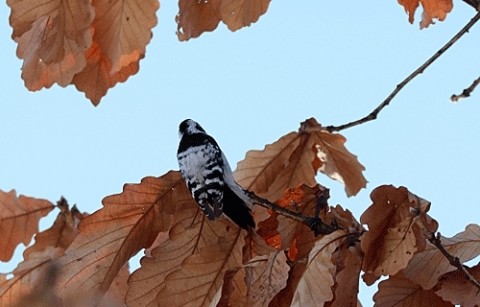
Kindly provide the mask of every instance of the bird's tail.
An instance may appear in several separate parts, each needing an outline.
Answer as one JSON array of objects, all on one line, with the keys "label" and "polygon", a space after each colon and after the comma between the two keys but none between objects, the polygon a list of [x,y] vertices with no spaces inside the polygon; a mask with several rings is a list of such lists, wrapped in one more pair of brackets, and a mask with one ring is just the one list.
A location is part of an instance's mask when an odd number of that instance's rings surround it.
[{"label": "bird's tail", "polygon": [[224,186],[221,186],[217,183],[212,183],[205,186],[194,191],[193,194],[194,199],[196,199],[200,207],[205,213],[208,219],[214,220],[222,214],[223,208],[223,193],[220,193]]},{"label": "bird's tail", "polygon": [[223,197],[223,211],[231,220],[242,228],[247,229],[250,227],[253,228],[255,227],[255,223],[252,216],[250,208],[246,205],[244,201],[227,186],[225,186]]}]

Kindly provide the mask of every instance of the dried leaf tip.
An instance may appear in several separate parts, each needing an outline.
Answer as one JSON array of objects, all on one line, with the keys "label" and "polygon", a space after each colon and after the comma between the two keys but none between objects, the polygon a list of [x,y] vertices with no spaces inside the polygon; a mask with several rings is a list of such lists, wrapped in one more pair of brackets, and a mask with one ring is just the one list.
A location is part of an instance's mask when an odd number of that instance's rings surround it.
[{"label": "dried leaf tip", "polygon": [[314,131],[323,131],[327,132],[318,122],[315,118],[312,117],[300,123],[299,133],[310,133]]}]

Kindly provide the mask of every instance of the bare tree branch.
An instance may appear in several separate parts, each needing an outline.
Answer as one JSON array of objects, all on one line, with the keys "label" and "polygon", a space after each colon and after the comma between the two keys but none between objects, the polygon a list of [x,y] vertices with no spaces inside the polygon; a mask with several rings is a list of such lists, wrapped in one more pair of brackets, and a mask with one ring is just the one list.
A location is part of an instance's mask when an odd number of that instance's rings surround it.
[{"label": "bare tree branch", "polygon": [[475,89],[480,82],[480,77],[473,81],[473,82],[468,88],[464,89],[462,93],[458,95],[454,94],[450,98],[452,102],[456,103],[457,102],[461,99],[469,97],[471,94]]},{"label": "bare tree branch", "polygon": [[472,284],[480,291],[480,283],[468,272],[467,267],[462,264],[459,258],[452,255],[447,251],[441,243],[441,234],[439,233],[436,234],[432,233],[430,239],[429,237],[429,241],[437,247],[437,248],[444,256],[449,262],[452,266],[456,267],[463,275],[464,273],[465,278]]},{"label": "bare tree branch", "polygon": [[273,211],[286,217],[300,222],[306,225],[313,231],[316,236],[320,234],[328,234],[338,229],[335,225],[329,225],[323,222],[320,217],[316,216],[312,217],[308,216],[304,216],[302,213],[293,211],[280,206],[258,196],[254,193],[250,191],[245,191],[253,203]]},{"label": "bare tree branch", "polygon": [[431,57],[400,83],[396,87],[387,98],[370,113],[366,116],[358,120],[345,124],[337,126],[332,125],[325,128],[330,132],[339,131],[365,123],[376,119],[378,115],[385,107],[389,105],[392,100],[410,81],[423,72],[428,67],[437,59],[442,55],[465,34],[469,31],[472,26],[480,19],[480,11],[454,36],[441,48]]}]

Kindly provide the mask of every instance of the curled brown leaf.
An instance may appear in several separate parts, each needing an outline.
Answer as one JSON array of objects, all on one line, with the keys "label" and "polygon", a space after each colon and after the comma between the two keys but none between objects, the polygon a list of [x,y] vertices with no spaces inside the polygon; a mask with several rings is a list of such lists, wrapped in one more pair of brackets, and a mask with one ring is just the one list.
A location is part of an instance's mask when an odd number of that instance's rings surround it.
[{"label": "curled brown leaf", "polygon": [[44,87],[48,88],[56,83],[64,87],[70,83],[74,75],[83,69],[86,64],[84,52],[90,45],[92,41],[92,34],[90,30],[90,26],[94,16],[94,11],[90,1],[84,0],[48,1],[44,0],[38,1],[10,0],[6,2],[11,8],[10,23],[13,29],[12,37],[18,42],[17,56],[24,60],[22,74],[26,87],[31,90],[38,90]]},{"label": "curled brown leaf", "polygon": [[437,223],[425,214],[429,207],[421,204],[423,200],[411,193],[404,187],[397,188],[385,185],[376,188],[371,194],[373,204],[361,215],[361,222],[368,225],[369,230],[361,236],[361,246],[365,256],[362,268],[365,273],[363,277],[366,283],[370,285],[382,275],[393,275],[405,268],[415,253],[423,250],[430,235],[426,230],[436,231]]},{"label": "curled brown leaf", "polygon": [[302,123],[299,132],[292,132],[282,137],[274,143],[266,146],[264,150],[249,151],[244,160],[238,163],[235,175],[238,182],[245,188],[251,190],[265,198],[275,201],[281,198],[286,188],[295,188],[305,184],[313,187],[316,183],[315,176],[318,170],[333,179],[343,182],[348,197],[354,195],[361,189],[365,187],[367,182],[362,173],[364,167],[358,161],[355,155],[351,154],[344,146],[346,139],[339,134],[331,133],[321,127],[315,119],[311,118]]}]

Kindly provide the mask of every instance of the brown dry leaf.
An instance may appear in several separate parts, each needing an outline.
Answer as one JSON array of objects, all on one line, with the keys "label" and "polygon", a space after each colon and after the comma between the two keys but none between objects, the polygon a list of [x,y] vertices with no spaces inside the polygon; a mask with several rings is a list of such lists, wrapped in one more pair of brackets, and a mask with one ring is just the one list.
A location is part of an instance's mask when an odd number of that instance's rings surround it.
[{"label": "brown dry leaf", "polygon": [[355,195],[360,189],[365,187],[367,182],[363,176],[362,172],[364,168],[358,161],[355,155],[351,154],[344,146],[346,139],[339,134],[332,134],[322,128],[315,119],[311,118],[302,123],[299,132],[292,132],[284,136],[274,143],[266,146],[263,151],[249,151],[244,160],[238,163],[235,174],[237,182],[244,187],[255,192],[265,198],[276,201],[281,198],[286,188],[294,188],[305,184],[311,186],[316,184],[315,177],[317,170],[344,184],[348,196]]},{"label": "brown dry leaf", "polygon": [[412,282],[400,273],[394,276],[391,276],[386,280],[379,282],[378,291],[374,296],[375,306],[381,307],[394,306],[425,307],[423,306],[448,307],[453,307],[454,305],[444,301],[432,290],[423,290],[419,285]]},{"label": "brown dry leaf", "polygon": [[247,263],[253,258],[259,256],[266,256],[278,250],[274,247],[269,245],[260,235],[253,231],[249,231],[247,236],[243,239],[245,240],[245,244],[242,251],[243,253],[243,263]]},{"label": "brown dry leaf", "polygon": [[17,245],[21,243],[27,246],[33,235],[38,232],[38,223],[41,218],[46,215],[54,208],[52,203],[46,200],[33,198],[21,195],[18,198],[14,189],[9,192],[4,192],[0,190],[0,232],[2,235],[0,241],[0,261],[6,261],[10,260]]},{"label": "brown dry leaf", "polygon": [[[276,249],[282,249],[282,240],[279,232],[286,230],[278,230],[279,224],[279,219],[278,221],[279,215],[275,212],[271,210],[271,215],[265,220],[258,223],[258,227],[257,231],[258,235],[262,237],[268,245]],[[293,223],[288,225],[294,225]]]},{"label": "brown dry leaf", "polygon": [[355,233],[360,235],[367,230],[356,220],[351,211],[347,209],[343,209],[342,205],[337,205],[334,207],[330,206],[328,211],[326,210],[322,211],[323,214],[320,216],[325,223],[330,225],[335,224],[341,229],[349,230],[349,233]]},{"label": "brown dry leaf", "polygon": [[[199,304],[209,304],[220,288],[223,277],[223,272],[241,264],[243,241],[239,228],[226,219],[219,219],[214,222],[207,221],[196,206],[193,210],[186,210],[181,214],[176,214],[176,224],[170,229],[168,238],[151,251],[150,257],[143,257],[141,261],[141,268],[134,272],[129,280],[129,289],[127,295],[127,302],[129,306],[164,306],[165,300],[176,305],[181,305],[191,300]],[[207,272],[211,273],[203,275]]]},{"label": "brown dry leaf", "polygon": [[145,57],[145,49],[152,36],[151,30],[157,24],[156,13],[160,3],[156,0],[151,0],[139,2],[131,0],[119,1],[96,1],[91,2],[96,10],[96,15],[92,25],[94,32],[93,41],[90,47],[85,53],[87,64],[84,69],[73,78],[72,82],[78,90],[84,92],[94,105],[98,105],[102,97],[106,95],[107,91],[118,83],[126,81],[131,76],[137,73],[139,69],[139,61]]},{"label": "brown dry leaf", "polygon": [[344,230],[339,230],[323,237],[316,242],[308,257],[308,262],[305,270],[297,285],[292,301],[292,305],[301,306],[322,306],[327,302],[333,299],[332,287],[334,283],[333,275],[335,274],[336,266],[331,259],[334,252],[342,242],[342,238],[347,234]]},{"label": "brown dry leaf", "polygon": [[112,283],[102,299],[98,307],[126,306],[125,303],[125,298],[128,288],[128,284],[127,282],[130,275],[128,264],[127,263],[120,271]]},{"label": "brown dry leaf", "polygon": [[203,218],[203,224],[201,228],[195,249],[195,253],[188,255],[181,264],[180,268],[170,273],[166,276],[164,281],[165,285],[158,293],[157,298],[157,304],[160,306],[172,305],[177,306],[207,306],[215,304],[216,295],[222,287],[225,272],[242,265],[242,249],[244,245],[243,230],[236,226],[226,219],[222,219],[212,222]]},{"label": "brown dry leaf", "polygon": [[[420,285],[425,289],[430,289],[435,286],[442,275],[455,269],[437,248],[433,244],[429,243],[424,251],[415,254],[405,270],[405,276],[414,282]],[[455,256],[463,263],[473,259],[480,255],[480,226],[473,224],[469,224],[464,231],[459,233],[451,238],[441,237],[442,244],[448,253]]]},{"label": "brown dry leaf", "polygon": [[200,36],[203,32],[212,31],[216,29],[220,21],[223,21],[231,31],[235,31],[243,27],[248,26],[255,22],[267,11],[270,1],[271,0],[194,0],[179,0],[179,12],[176,17],[177,27],[177,35],[180,41],[185,41]]},{"label": "brown dry leaf", "polygon": [[257,21],[261,15],[265,14],[269,6],[270,0],[223,0],[220,6],[220,11],[222,20],[228,27],[231,31],[235,31],[243,27],[248,26]]},{"label": "brown dry leaf", "polygon": [[[455,271],[448,273],[441,278],[439,285],[440,289],[435,292],[445,300],[449,301],[456,305],[459,305],[463,307],[473,307],[480,306],[480,292],[471,282],[467,280],[463,272],[456,270]],[[467,269],[475,280],[480,280],[480,266],[477,265],[472,268]]]},{"label": "brown dry leaf", "polygon": [[[268,306],[272,298],[281,290],[286,286],[289,273],[290,267],[287,263],[287,258],[284,251],[273,251],[268,255],[255,257],[242,267],[226,273],[224,283],[222,290],[223,294],[226,288],[230,288],[232,291],[227,291],[227,295],[221,297],[218,307],[225,306]],[[239,288],[238,284],[242,284]]]},{"label": "brown dry leaf", "polygon": [[[0,285],[0,306],[14,306],[19,307],[30,306],[41,307],[62,306],[83,307],[92,306],[94,302],[100,299],[95,293],[85,296],[79,294],[74,292],[70,296],[60,299],[55,291],[55,285],[61,268],[56,259],[63,254],[63,250],[59,248],[48,247],[41,252],[35,252],[31,254],[29,259],[21,263],[18,268],[14,270],[14,277],[5,284]],[[125,306],[124,299],[129,274],[128,268],[124,267],[114,281],[99,306],[106,306],[110,307],[121,306]]]},{"label": "brown dry leaf", "polygon": [[32,253],[40,252],[50,247],[58,247],[65,250],[71,243],[78,234],[78,224],[87,214],[81,214],[75,206],[70,210],[67,203],[60,201],[57,206],[60,208],[60,213],[58,214],[53,226],[46,230],[39,233],[35,236],[35,244],[26,249],[23,254],[24,259],[28,259]]},{"label": "brown dry leaf", "polygon": [[221,19],[220,14],[220,7],[222,0],[179,0],[179,12],[176,17],[177,27],[177,36],[180,41],[185,41],[197,37],[206,31],[212,31],[216,29]]},{"label": "brown dry leaf", "polygon": [[157,23],[156,13],[159,7],[159,0],[150,0],[138,2],[134,0],[112,1],[105,1],[93,0],[92,4],[95,8],[95,20],[93,21],[94,35],[94,40],[98,43],[102,50],[102,54],[111,64],[110,74],[116,73],[133,63],[137,62],[144,57],[146,47],[152,36],[151,30]]},{"label": "brown dry leaf", "polygon": [[363,277],[365,282],[370,285],[382,275],[393,275],[405,267],[416,252],[424,250],[426,243],[426,239],[429,235],[427,228],[435,232],[438,225],[433,219],[425,216],[429,206],[423,205],[423,200],[409,192],[405,187],[396,188],[392,186],[383,185],[371,192],[372,205],[361,215],[361,222],[368,225],[369,231],[364,233],[361,238],[361,246],[365,256],[362,269],[365,273]]},{"label": "brown dry leaf", "polygon": [[162,232],[158,234],[155,240],[150,247],[145,249],[145,256],[151,258],[152,258],[152,256],[151,254],[154,249],[159,246],[170,238],[167,232]]},{"label": "brown dry leaf", "polygon": [[140,184],[126,184],[121,194],[106,197],[103,201],[104,207],[81,221],[79,227],[80,233],[59,261],[62,266],[62,273],[59,277],[57,287],[62,297],[68,296],[70,291],[88,294],[105,292],[126,262],[141,249],[149,247],[161,231],[168,231],[175,219],[174,214],[181,214],[183,210],[191,210],[197,207],[191,197],[179,172],[172,171],[159,178],[149,177],[143,178]]},{"label": "brown dry leaf", "polygon": [[353,246],[349,246],[348,244],[344,244],[335,252],[334,256],[336,265],[336,273],[334,277],[335,282],[334,293],[334,299],[325,305],[327,307],[333,307],[356,306],[358,301],[357,297],[359,290],[359,279],[363,258],[363,253],[361,250],[359,245]]},{"label": "brown dry leaf", "polygon": [[437,19],[441,21],[445,19],[447,14],[452,10],[453,6],[452,0],[398,0],[399,4],[403,6],[405,10],[409,15],[409,22],[413,24],[414,18],[414,14],[420,3],[423,7],[422,20],[420,23],[420,27],[421,29],[425,28],[434,23],[433,19]]},{"label": "brown dry leaf", "polygon": [[84,92],[87,98],[96,106],[100,103],[101,98],[106,95],[107,91],[119,82],[124,82],[131,76],[137,73],[139,69],[139,61],[133,62],[126,67],[122,67],[119,71],[112,74],[111,72],[113,68],[112,62],[107,58],[98,42],[94,41],[85,54],[87,60],[87,64],[83,70],[75,75],[72,82],[78,90]]},{"label": "brown dry leaf", "polygon": [[[60,269],[54,261],[49,261],[48,256],[44,260],[44,262],[39,262],[37,266],[32,266],[26,262],[21,264],[29,266],[27,272],[24,276],[23,272],[18,275],[22,275],[20,284],[24,289],[19,289],[13,285],[13,288],[17,288],[16,290],[22,291],[27,291],[18,296],[19,292],[14,293],[18,295],[16,301],[10,301],[15,304],[10,306],[16,307],[31,306],[40,307],[61,306],[62,302],[53,291],[57,276]],[[17,279],[18,276],[16,276],[13,280]],[[24,284],[25,281],[29,284]]]},{"label": "brown dry leaf", "polygon": [[91,45],[92,37],[89,27],[95,14],[89,0],[67,0],[63,1],[57,0],[52,1],[42,0],[38,1],[8,0],[7,4],[11,7],[10,23],[13,29],[12,38],[18,43],[17,56],[24,60],[22,71],[22,77],[28,90],[39,90],[44,87],[48,88],[57,83],[62,86],[68,85],[75,74],[82,70],[86,63],[84,52]]},{"label": "brown dry leaf", "polygon": [[180,268],[185,258],[194,253],[198,244],[205,246],[204,240],[200,240],[202,225],[200,215],[196,216],[194,211],[193,214],[186,214],[183,220],[179,220],[177,224],[172,227],[169,232],[168,239],[164,241],[157,247],[152,250],[150,256],[141,258],[141,267],[133,273],[128,282],[129,286],[126,298],[128,306],[157,306],[156,297],[159,291],[165,287],[165,277],[170,273]]},{"label": "brown dry leaf", "polygon": [[[78,233],[77,228],[77,224],[84,217],[74,206],[70,212],[67,202],[63,199],[56,204],[61,209],[53,226],[35,236],[35,244],[24,251],[24,261],[20,263],[14,271],[14,276],[5,284],[0,286],[0,306],[11,306],[15,304],[19,304],[19,306],[31,306],[33,301],[38,305],[43,304],[50,307],[57,298],[53,292],[53,288],[49,288],[55,283],[59,268],[56,259],[63,255],[65,250],[71,243]],[[43,276],[48,276],[55,275],[54,279],[45,284]],[[45,286],[50,289],[47,292]]]},{"label": "brown dry leaf", "polygon": [[266,262],[262,262],[255,266],[255,259],[252,259],[250,262],[252,271],[251,275],[247,274],[250,279],[249,283],[247,285],[247,299],[245,302],[244,306],[267,306],[273,297],[286,286],[290,268],[287,262],[287,258],[284,251],[275,251],[269,255]]},{"label": "brown dry leaf", "polygon": [[[278,249],[287,249],[295,245],[294,241],[298,239],[298,236],[304,236],[305,232],[304,225],[296,221],[278,214],[275,212],[271,212],[271,216],[267,219],[259,224],[257,232],[269,245]],[[286,189],[282,198],[277,201],[277,204],[292,211],[299,212],[306,216],[313,216],[315,212],[319,198],[326,193],[327,189],[319,185],[312,187],[303,185],[300,187]],[[314,240],[313,235],[309,241]],[[322,212],[327,210],[323,207]]]},{"label": "brown dry leaf", "polygon": [[46,304],[52,300],[54,296],[52,292],[47,295],[42,287],[45,283],[44,276],[49,275],[49,271],[58,269],[56,259],[63,255],[64,249],[57,247],[50,246],[39,252],[31,253],[28,258],[21,262],[13,272],[13,277],[0,286],[0,307],[15,306],[29,306],[32,304],[21,304],[21,302],[37,301],[38,299],[45,300]]}]

